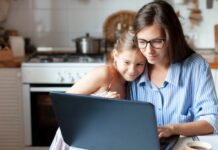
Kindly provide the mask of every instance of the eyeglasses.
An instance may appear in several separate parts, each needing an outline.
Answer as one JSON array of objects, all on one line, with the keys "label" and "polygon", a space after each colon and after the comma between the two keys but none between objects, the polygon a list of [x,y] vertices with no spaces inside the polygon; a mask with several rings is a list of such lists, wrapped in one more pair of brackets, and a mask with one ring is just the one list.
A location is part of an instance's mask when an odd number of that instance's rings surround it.
[{"label": "eyeglasses", "polygon": [[135,43],[139,49],[143,49],[147,47],[148,43],[150,43],[150,46],[155,49],[160,49],[164,47],[165,41],[166,39],[161,38],[163,39],[154,39],[149,41],[142,39],[137,39],[137,38],[133,41],[135,41]]}]

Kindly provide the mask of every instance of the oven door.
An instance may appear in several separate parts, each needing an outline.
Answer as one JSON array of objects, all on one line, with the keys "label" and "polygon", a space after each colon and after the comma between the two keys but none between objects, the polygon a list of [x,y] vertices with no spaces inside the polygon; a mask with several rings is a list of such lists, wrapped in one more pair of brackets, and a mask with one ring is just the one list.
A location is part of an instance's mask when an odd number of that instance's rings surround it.
[{"label": "oven door", "polygon": [[50,92],[54,91],[57,92],[64,92],[72,86],[73,85],[58,84],[54,85],[54,84],[47,85],[49,84],[36,84],[38,85],[30,84],[25,84],[23,85],[24,103],[24,115],[25,145],[28,146],[50,146],[51,143],[53,139],[58,126],[53,110],[51,101]]}]

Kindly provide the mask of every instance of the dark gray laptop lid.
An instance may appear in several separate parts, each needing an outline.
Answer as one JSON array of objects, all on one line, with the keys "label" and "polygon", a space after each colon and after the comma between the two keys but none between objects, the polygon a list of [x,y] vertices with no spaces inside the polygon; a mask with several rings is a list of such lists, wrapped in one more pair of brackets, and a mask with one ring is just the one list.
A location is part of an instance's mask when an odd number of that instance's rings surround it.
[{"label": "dark gray laptop lid", "polygon": [[152,104],[143,102],[136,102],[125,100],[120,100],[110,99],[99,97],[79,95],[70,94],[62,93],[56,93],[52,92],[51,94],[54,111],[57,119],[65,142],[69,145],[76,147],[83,148],[91,150],[135,150],[160,150],[160,147],[158,138],[156,121],[154,107]]}]

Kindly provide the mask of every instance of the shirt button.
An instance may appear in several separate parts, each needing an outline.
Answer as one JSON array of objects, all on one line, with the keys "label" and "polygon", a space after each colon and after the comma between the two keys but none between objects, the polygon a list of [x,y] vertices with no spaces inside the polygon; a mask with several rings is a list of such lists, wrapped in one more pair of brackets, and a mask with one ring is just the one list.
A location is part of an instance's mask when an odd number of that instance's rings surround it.
[{"label": "shirt button", "polygon": [[159,111],[161,111],[161,108],[158,108]]}]

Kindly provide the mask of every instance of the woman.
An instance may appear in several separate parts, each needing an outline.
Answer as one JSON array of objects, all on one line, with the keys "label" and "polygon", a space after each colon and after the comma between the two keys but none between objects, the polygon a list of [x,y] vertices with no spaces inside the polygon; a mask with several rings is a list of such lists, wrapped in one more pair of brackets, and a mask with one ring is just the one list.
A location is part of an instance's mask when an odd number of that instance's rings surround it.
[{"label": "woman", "polygon": [[134,100],[145,101],[154,104],[157,118],[159,138],[168,137],[172,135],[180,135],[189,136],[203,134],[218,133],[218,102],[210,69],[208,64],[201,56],[197,54],[190,48],[185,40],[181,25],[172,7],[166,1],[157,1],[144,5],[139,11],[136,16],[134,23],[134,29],[136,33],[135,42],[147,60],[147,64],[145,69],[145,73],[138,79],[130,84],[130,98]]},{"label": "woman", "polygon": [[[114,98],[118,98],[122,99],[126,98],[126,81],[132,81],[139,77],[143,72],[145,67],[146,59],[134,44],[133,40],[134,34],[129,32],[125,32],[127,33],[122,34],[120,38],[117,42],[113,51],[114,64],[102,66],[93,70],[85,76],[68,90],[67,93],[82,94],[90,95],[90,94],[94,95],[107,97]],[[51,145],[50,150],[69,150],[74,148],[69,146],[64,142],[59,128]]]}]

